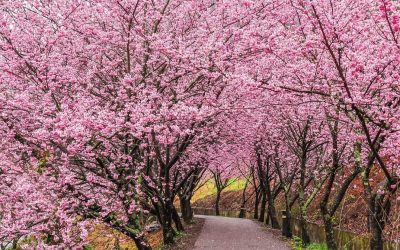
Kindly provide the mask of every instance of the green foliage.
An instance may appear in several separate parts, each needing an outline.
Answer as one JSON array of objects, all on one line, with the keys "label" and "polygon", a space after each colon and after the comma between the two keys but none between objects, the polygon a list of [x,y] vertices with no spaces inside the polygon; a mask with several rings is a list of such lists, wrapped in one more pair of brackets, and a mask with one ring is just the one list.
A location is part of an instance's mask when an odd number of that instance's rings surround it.
[{"label": "green foliage", "polygon": [[37,172],[40,174],[42,174],[44,171],[46,167],[47,163],[47,159],[45,158],[41,159],[40,158],[37,168]]},{"label": "green foliage", "polygon": [[36,238],[32,236],[27,236],[29,237],[26,237],[19,241],[18,242],[16,245],[15,249],[17,250],[21,250],[25,248],[22,247],[23,245],[32,246],[32,249],[34,249],[34,246],[36,246],[38,241],[37,240]]},{"label": "green foliage", "polygon": [[302,248],[302,239],[296,236],[294,236],[293,239],[294,245],[294,249],[297,250],[301,250]]},{"label": "green foliage", "polygon": [[185,231],[176,231],[176,236],[174,237],[178,238],[183,236],[187,234],[186,233]]},{"label": "green foliage", "polygon": [[234,178],[229,181],[228,187],[228,191],[234,191],[243,190],[246,184],[246,180],[244,179],[240,179]]},{"label": "green foliage", "polygon": [[310,243],[312,244],[308,245],[306,249],[309,250],[328,250],[328,248],[326,244],[316,243]]},{"label": "green foliage", "polygon": [[83,250],[94,250],[94,246],[89,244],[87,246],[86,244],[83,248]]},{"label": "green foliage", "polygon": [[327,246],[326,244],[316,243],[312,243],[308,245],[305,248],[301,245],[303,245],[302,239],[296,236],[293,237],[294,246],[294,250],[301,250],[305,249],[308,250],[328,250]]}]

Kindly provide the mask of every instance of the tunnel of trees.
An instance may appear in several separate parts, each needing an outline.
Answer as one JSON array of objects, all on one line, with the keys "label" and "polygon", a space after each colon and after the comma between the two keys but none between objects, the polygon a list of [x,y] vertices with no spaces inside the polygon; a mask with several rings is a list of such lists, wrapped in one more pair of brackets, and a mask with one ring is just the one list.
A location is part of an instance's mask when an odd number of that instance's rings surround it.
[{"label": "tunnel of trees", "polygon": [[279,228],[274,198],[283,194],[288,217],[294,206],[299,206],[303,243],[308,244],[307,223],[308,208],[318,193],[324,197],[319,203],[329,249],[338,249],[333,234],[333,218],[354,180],[360,178],[368,213],[367,217],[372,249],[383,249],[383,234],[393,208],[399,206],[400,92],[400,0],[220,0],[63,0],[43,1],[7,0],[0,3],[0,243],[2,247],[15,247],[20,239],[33,236],[38,249],[79,249],[84,247],[91,224],[103,223],[132,239],[140,250],[151,249],[144,232],[144,221],[150,216],[155,216],[162,227],[164,244],[173,243],[178,232],[184,230],[175,202],[179,198],[183,221],[189,222],[194,218],[190,201],[198,185],[206,178],[214,179],[220,194],[233,178],[246,178],[256,197],[256,218]]}]

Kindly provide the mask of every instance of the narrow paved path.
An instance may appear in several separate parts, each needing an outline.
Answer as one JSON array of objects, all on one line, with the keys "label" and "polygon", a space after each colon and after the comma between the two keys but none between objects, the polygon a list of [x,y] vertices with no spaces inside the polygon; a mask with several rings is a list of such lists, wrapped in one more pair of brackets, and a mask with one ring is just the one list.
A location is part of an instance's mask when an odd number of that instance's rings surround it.
[{"label": "narrow paved path", "polygon": [[212,216],[199,216],[199,218],[205,218],[205,223],[201,233],[195,244],[194,250],[203,250],[207,249],[218,250],[283,250],[290,250],[290,248],[285,245],[285,243],[276,236],[264,229],[254,221],[246,219],[232,218]]}]

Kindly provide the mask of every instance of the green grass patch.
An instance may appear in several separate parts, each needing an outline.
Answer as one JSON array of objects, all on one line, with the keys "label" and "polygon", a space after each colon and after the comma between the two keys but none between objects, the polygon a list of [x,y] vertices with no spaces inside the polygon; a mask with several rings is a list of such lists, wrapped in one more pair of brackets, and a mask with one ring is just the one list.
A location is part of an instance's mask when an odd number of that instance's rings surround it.
[{"label": "green grass patch", "polygon": [[[214,181],[210,180],[203,186],[197,190],[192,199],[192,202],[196,202],[194,201],[199,200],[209,196],[215,195],[217,192],[216,186]],[[247,181],[244,179],[233,178],[229,181],[229,185],[225,190],[224,188],[223,192],[236,191],[243,190]]]},{"label": "green grass patch", "polygon": [[328,248],[326,244],[320,243],[312,243],[308,245],[305,247],[302,246],[302,239],[296,236],[293,237],[294,246],[294,250],[328,250]]}]

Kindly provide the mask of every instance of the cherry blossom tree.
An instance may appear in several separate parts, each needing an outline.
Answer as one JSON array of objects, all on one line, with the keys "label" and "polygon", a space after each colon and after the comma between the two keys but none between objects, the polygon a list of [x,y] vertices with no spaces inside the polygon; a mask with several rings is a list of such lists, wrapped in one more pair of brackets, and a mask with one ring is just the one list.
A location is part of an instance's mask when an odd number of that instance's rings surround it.
[{"label": "cherry blossom tree", "polygon": [[[58,1],[46,2],[6,1],[2,7],[1,24],[1,81],[1,119],[4,136],[8,138],[11,146],[20,145],[23,149],[13,147],[20,155],[4,166],[3,171],[14,181],[20,178],[20,173],[28,167],[40,165],[40,169],[36,170],[43,180],[40,185],[50,187],[57,205],[65,199],[68,205],[68,219],[74,221],[93,220],[107,224],[132,238],[140,249],[150,249],[143,235],[140,217],[148,212],[155,213],[163,227],[165,244],[173,242],[174,234],[171,223],[174,210],[172,201],[183,185],[192,176],[177,165],[187,149],[205,136],[196,137],[208,132],[218,114],[234,101],[223,94],[229,89],[227,79],[233,63],[240,57],[232,43],[240,38],[240,30],[244,28],[252,12],[240,2],[188,1]],[[62,247],[58,241],[69,242],[64,239],[56,240],[50,231],[52,244]],[[6,158],[12,151],[2,151],[2,158]],[[30,197],[27,192],[23,192],[28,206]],[[225,96],[229,103],[220,102],[220,96]],[[11,225],[5,216],[2,225]],[[65,203],[60,209],[66,213]],[[13,194],[5,193],[5,198]]]},{"label": "cherry blossom tree", "polygon": [[[332,218],[352,181],[361,173],[367,206],[372,249],[383,249],[383,234],[399,184],[400,168],[397,153],[400,143],[399,81],[400,47],[399,0],[340,0],[228,1],[140,0],[136,1],[80,0],[30,1],[2,1],[0,20],[0,175],[0,244],[14,246],[21,240],[35,238],[38,248],[79,248],[84,246],[89,224],[104,223],[133,239],[139,249],[151,249],[143,231],[143,218],[154,213],[162,226],[165,244],[173,243],[176,233],[172,224],[179,230],[184,230],[173,201],[179,196],[184,220],[191,221],[190,199],[206,173],[212,173],[219,187],[217,195],[244,169],[251,173],[257,208],[260,201],[262,211],[257,217],[262,220],[268,203],[268,217],[274,227],[278,227],[274,201],[279,194],[283,194],[288,215],[296,201],[300,207],[304,243],[307,243],[307,208],[322,188],[321,208],[329,248],[334,250]],[[334,190],[340,181],[346,184]]]},{"label": "cherry blossom tree", "polygon": [[[369,214],[369,226],[372,237],[371,249],[382,249],[382,233],[391,207],[390,203],[398,187],[398,176],[397,159],[393,150],[397,147],[398,129],[398,81],[399,47],[398,43],[399,31],[399,5],[398,1],[295,1],[271,2],[271,8],[264,12],[265,18],[259,20],[257,32],[248,34],[256,45],[254,50],[259,52],[256,57],[258,63],[254,71],[263,73],[256,76],[267,91],[286,91],[298,96],[308,96],[316,102],[322,102],[326,106],[338,107],[340,111],[345,113],[354,130],[351,144],[362,142],[362,157],[365,161],[362,174]],[[382,185],[371,185],[370,174],[372,168],[378,168],[385,178],[377,180]]]}]

